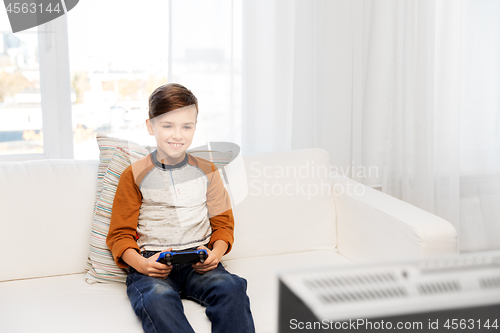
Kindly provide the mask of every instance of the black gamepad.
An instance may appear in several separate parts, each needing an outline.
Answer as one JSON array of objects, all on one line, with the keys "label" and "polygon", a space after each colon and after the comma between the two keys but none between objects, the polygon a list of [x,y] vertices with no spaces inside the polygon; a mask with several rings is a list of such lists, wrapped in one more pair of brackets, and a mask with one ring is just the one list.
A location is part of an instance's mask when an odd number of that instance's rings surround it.
[{"label": "black gamepad", "polygon": [[171,252],[173,251],[162,252],[156,261],[167,265],[178,264],[193,264],[199,262],[203,263],[208,256],[208,252],[203,249],[193,251],[185,252]]}]

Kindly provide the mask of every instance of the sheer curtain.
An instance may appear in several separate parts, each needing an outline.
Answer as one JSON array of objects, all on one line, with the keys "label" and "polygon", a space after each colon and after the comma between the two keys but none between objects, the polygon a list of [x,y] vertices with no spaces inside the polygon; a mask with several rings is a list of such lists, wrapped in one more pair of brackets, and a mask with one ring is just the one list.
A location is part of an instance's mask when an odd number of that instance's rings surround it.
[{"label": "sheer curtain", "polygon": [[360,147],[364,165],[377,165],[381,171],[380,176],[382,191],[443,217],[459,228],[459,215],[460,93],[461,1],[446,1],[384,1],[364,2],[360,9],[371,21],[362,28],[361,36],[366,40],[365,74],[358,77],[364,92],[354,91],[354,98],[362,100],[363,143]]},{"label": "sheer curtain", "polygon": [[363,2],[363,9],[370,18],[370,25],[362,32],[369,44],[366,57],[366,75],[361,78],[364,88],[362,111],[364,133],[362,149],[363,165],[377,164],[381,169],[382,191],[429,211],[453,223],[459,232],[459,250],[463,252],[496,249],[500,248],[500,187],[496,186],[500,173],[500,138],[496,125],[500,109],[499,34],[500,3],[493,1],[442,0],[438,1],[383,1]]},{"label": "sheer curtain", "polygon": [[348,1],[325,1],[253,0],[243,2],[243,63],[242,152],[247,153],[265,152],[313,147],[320,147],[329,151],[335,164],[344,167],[350,166],[350,136],[352,96],[352,29],[345,29],[352,26],[353,5]]},{"label": "sheer curtain", "polygon": [[493,0],[466,0],[463,5],[462,30],[463,34],[462,43],[461,103],[460,136],[461,155],[460,160],[460,217],[462,240],[461,244],[464,251],[488,249],[500,249],[500,60],[500,2]]},{"label": "sheer curtain", "polygon": [[[462,252],[495,249],[500,248],[500,100],[500,66],[500,2],[492,0],[370,0],[260,1],[243,2],[243,89],[242,146],[245,153],[316,147],[326,149],[330,154],[333,164],[341,168],[346,175],[444,218],[454,224],[459,233],[459,248]],[[367,170],[376,169],[375,173],[359,173],[360,168]]]}]

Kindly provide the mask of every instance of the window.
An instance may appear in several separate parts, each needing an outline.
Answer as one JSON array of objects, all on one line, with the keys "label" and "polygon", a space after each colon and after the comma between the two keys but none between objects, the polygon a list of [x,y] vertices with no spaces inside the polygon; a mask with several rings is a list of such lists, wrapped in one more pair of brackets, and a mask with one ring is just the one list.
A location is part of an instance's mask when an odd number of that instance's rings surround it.
[{"label": "window", "polygon": [[[144,2],[128,0],[113,0],[105,1],[89,0],[81,2],[66,15],[27,31],[12,34],[6,12],[0,18],[3,44],[0,48],[0,74],[9,78],[2,81],[0,88],[5,90],[4,96],[0,94],[0,161],[53,158],[97,159],[99,152],[94,139],[97,133],[128,139],[146,145],[155,145],[154,138],[148,135],[144,123],[148,116],[148,98],[153,89],[168,82],[178,82],[192,90],[199,100],[200,114],[192,148],[210,141],[230,141],[240,144],[241,94],[241,0],[171,1],[155,0]],[[7,84],[15,79],[21,83]],[[29,104],[30,110],[22,112]]]},{"label": "window", "polygon": [[[144,122],[148,117],[148,98],[153,89],[162,84],[168,83],[169,63],[169,2],[161,0],[144,1],[116,0],[103,1],[97,0],[80,1],[78,6],[68,13],[68,24],[71,82],[71,86],[77,97],[72,106],[74,135],[73,140],[76,159],[97,159],[99,154],[95,139],[96,133],[127,139],[145,145],[155,145],[154,138],[148,135]],[[92,17],[93,24],[89,24],[89,17]]]},{"label": "window", "polygon": [[37,27],[16,34],[12,34],[6,12],[2,11],[0,15],[5,16],[0,19],[0,155],[40,154],[44,154],[42,134],[42,116],[40,86],[39,57]]},{"label": "window", "polygon": [[0,77],[0,153],[0,161],[5,161],[52,158],[73,158],[73,144],[68,140],[72,137],[71,122],[71,93],[69,83],[67,44],[66,19],[65,15],[35,28],[12,34],[6,11],[0,11]]}]

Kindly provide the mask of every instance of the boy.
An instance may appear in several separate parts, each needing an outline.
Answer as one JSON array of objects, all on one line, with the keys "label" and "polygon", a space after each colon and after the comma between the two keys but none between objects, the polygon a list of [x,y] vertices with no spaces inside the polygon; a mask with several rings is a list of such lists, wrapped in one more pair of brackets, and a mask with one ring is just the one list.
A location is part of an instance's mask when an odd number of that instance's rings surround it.
[{"label": "boy", "polygon": [[[157,88],[149,97],[149,118],[146,123],[149,134],[155,136],[158,149],[127,167],[120,178],[114,201],[107,243],[118,266],[124,268],[131,267],[126,282],[128,295],[135,313],[141,318],[144,331],[163,333],[194,332],[184,314],[181,298],[191,299],[206,307],[206,313],[212,323],[212,332],[227,332],[236,333],[255,332],[248,296],[246,294],[246,280],[226,271],[220,262],[222,256],[230,251],[233,241],[234,219],[228,194],[224,187],[218,170],[213,163],[186,153],[192,141],[196,127],[198,108],[197,98],[189,90],[178,84],[167,84]],[[156,262],[161,252],[204,249],[209,253],[204,263],[167,265]]]}]

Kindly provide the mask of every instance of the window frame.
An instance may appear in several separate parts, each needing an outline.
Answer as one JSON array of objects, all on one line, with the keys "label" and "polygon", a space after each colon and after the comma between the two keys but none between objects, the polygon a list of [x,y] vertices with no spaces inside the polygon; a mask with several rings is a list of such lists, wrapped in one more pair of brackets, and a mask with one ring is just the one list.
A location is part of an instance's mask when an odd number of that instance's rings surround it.
[{"label": "window frame", "polygon": [[44,154],[14,154],[0,155],[0,162],[11,162],[47,159],[74,159],[71,93],[67,16],[62,14],[61,16],[37,27],[39,60],[40,76],[40,84],[42,119],[43,142]]}]

